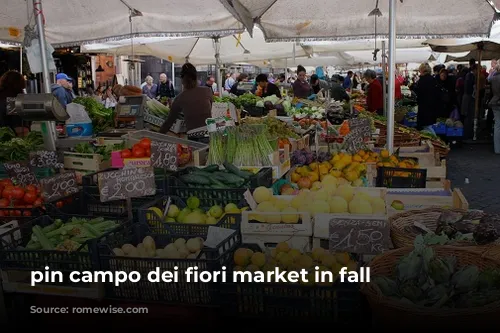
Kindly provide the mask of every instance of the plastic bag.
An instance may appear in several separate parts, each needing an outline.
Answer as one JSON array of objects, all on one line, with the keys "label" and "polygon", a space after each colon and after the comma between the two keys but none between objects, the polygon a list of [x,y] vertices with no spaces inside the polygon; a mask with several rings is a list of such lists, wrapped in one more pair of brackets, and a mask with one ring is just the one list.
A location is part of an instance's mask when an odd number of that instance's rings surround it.
[{"label": "plastic bag", "polygon": [[460,114],[460,112],[459,112],[457,107],[456,106],[450,114],[449,118],[455,121],[459,120],[461,119]]},{"label": "plastic bag", "polygon": [[66,119],[66,124],[79,124],[90,123],[92,122],[84,106],[74,103],[70,103],[69,105],[68,103],[66,110],[70,117],[67,121]]}]

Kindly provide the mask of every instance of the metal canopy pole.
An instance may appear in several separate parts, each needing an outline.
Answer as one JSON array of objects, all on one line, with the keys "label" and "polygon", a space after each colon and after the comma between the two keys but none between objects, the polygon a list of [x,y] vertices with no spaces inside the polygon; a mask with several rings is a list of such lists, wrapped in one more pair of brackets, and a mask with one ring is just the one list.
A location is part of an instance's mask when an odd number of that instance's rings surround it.
[{"label": "metal canopy pole", "polygon": [[383,97],[383,104],[384,116],[388,117],[387,116],[388,109],[387,108],[387,80],[386,69],[387,65],[386,50],[386,43],[387,42],[383,41],[381,42],[382,46],[382,77]]},{"label": "metal canopy pole", "polygon": [[389,0],[389,59],[388,64],[389,68],[388,81],[388,90],[387,113],[387,148],[392,154],[394,150],[394,127],[395,95],[395,71],[396,63],[395,59],[396,53],[396,0]]},{"label": "metal canopy pole", "polygon": [[[40,52],[42,65],[42,75],[44,90],[45,93],[51,93],[50,73],[48,67],[48,60],[44,27],[43,17],[42,0],[32,0],[34,17],[36,18],[36,22],[39,39]],[[44,138],[44,145],[47,150],[56,151],[56,140],[57,134],[54,120],[49,122],[42,122],[41,124],[42,134]]]},{"label": "metal canopy pole", "polygon": [[220,39],[219,37],[215,37],[213,38],[214,42],[215,53],[216,67],[216,82],[219,89],[220,96],[222,96],[222,89],[223,85],[221,74],[221,70],[220,49]]}]

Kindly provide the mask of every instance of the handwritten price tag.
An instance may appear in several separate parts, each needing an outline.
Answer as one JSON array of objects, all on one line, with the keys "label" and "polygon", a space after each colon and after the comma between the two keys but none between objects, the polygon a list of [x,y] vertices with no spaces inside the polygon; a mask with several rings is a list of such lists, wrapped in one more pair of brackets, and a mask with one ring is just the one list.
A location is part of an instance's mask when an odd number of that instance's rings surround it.
[{"label": "handwritten price tag", "polygon": [[349,134],[345,135],[344,143],[347,151],[353,153],[357,152],[362,149],[366,138],[368,140],[371,136],[371,124],[369,119],[365,118],[355,118],[349,120]]},{"label": "handwritten price tag", "polygon": [[159,142],[153,141],[151,144],[151,166],[155,168],[167,168],[168,170],[175,171],[177,170],[177,144],[173,143],[163,142]]},{"label": "handwritten price tag", "polygon": [[128,198],[148,196],[154,195],[156,192],[156,186],[155,182],[154,171],[152,167],[138,168],[131,167],[120,170],[98,173],[98,180],[101,203],[104,202],[118,200],[123,200]]},{"label": "handwritten price tag", "polygon": [[8,162],[3,164],[6,171],[9,177],[13,182],[13,183],[17,185],[26,186],[31,184],[35,185],[39,183],[38,182],[35,175],[31,170],[27,162],[24,161],[20,162]]},{"label": "handwritten price tag", "polygon": [[76,174],[75,172],[66,172],[68,173],[63,173],[50,177],[44,178],[40,180],[42,195],[45,201],[50,202],[56,201],[60,199],[75,193],[79,192],[79,188],[77,183]]},{"label": "handwritten price tag", "polygon": [[377,219],[369,218],[365,219],[357,218],[332,218],[329,223],[329,246],[331,252],[340,251],[362,254],[376,254],[381,253],[391,247],[390,234],[390,230],[389,225],[386,219]]},{"label": "handwritten price tag", "polygon": [[30,166],[40,168],[53,168],[60,169],[64,168],[64,163],[62,163],[62,156],[55,151],[38,151],[30,153]]}]

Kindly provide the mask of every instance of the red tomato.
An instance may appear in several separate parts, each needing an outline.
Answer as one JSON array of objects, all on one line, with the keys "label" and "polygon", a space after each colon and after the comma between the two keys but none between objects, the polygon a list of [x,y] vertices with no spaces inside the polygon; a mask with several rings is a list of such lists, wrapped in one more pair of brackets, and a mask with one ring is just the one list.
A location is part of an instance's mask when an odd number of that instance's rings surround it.
[{"label": "red tomato", "polygon": [[37,187],[34,185],[29,185],[25,187],[25,191],[28,192],[32,192],[36,193],[37,191]]},{"label": "red tomato", "polygon": [[7,179],[1,179],[0,182],[3,186],[13,185],[13,183],[11,179],[9,178],[5,178]]},{"label": "red tomato", "polygon": [[130,158],[132,156],[132,152],[128,149],[124,149],[126,150],[121,151],[121,156],[123,159],[128,158]]},{"label": "red tomato", "polygon": [[151,140],[148,138],[144,138],[139,141],[138,145],[144,149],[149,149],[151,146]]},{"label": "red tomato", "polygon": [[12,198],[12,194],[13,188],[7,187],[6,186],[2,192],[2,198],[4,198],[10,201]]},{"label": "red tomato", "polygon": [[11,210],[10,212],[10,216],[21,216],[21,211],[19,210]]},{"label": "red tomato", "polygon": [[39,197],[39,199],[37,199],[33,202],[33,206],[36,207],[40,207],[42,205],[42,201]]},{"label": "red tomato", "polygon": [[24,195],[23,199],[25,203],[31,204],[35,202],[37,199],[37,195],[33,192],[26,192]]},{"label": "red tomato", "polygon": [[135,158],[140,158],[145,156],[146,154],[146,153],[145,149],[144,149],[140,147],[135,148],[135,146],[133,152],[134,153],[132,153]]},{"label": "red tomato", "polygon": [[7,215],[8,211],[0,210],[0,217],[3,217]]},{"label": "red tomato", "polygon": [[62,208],[64,204],[63,203],[62,201],[58,201],[57,203],[56,201],[56,207],[58,208]]},{"label": "red tomato", "polygon": [[151,149],[149,148],[147,149],[146,150],[146,156],[149,157],[151,156]]},{"label": "red tomato", "polygon": [[22,215],[25,216],[31,216],[32,215],[31,212],[32,211],[26,210],[22,212]]},{"label": "red tomato", "polygon": [[23,199],[24,195],[25,195],[25,191],[21,188],[19,187],[15,187],[12,191],[12,197],[15,199]]}]

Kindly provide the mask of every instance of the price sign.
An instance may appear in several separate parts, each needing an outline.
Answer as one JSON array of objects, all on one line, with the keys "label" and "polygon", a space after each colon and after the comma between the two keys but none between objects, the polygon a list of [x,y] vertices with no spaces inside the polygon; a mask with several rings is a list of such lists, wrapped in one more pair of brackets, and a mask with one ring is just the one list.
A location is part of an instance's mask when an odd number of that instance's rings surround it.
[{"label": "price sign", "polygon": [[390,240],[390,230],[389,225],[386,219],[360,218],[332,218],[329,222],[329,245],[330,251],[342,251],[361,254],[377,254],[391,248],[392,244]]},{"label": "price sign", "polygon": [[59,154],[55,151],[38,151],[30,153],[30,166],[40,168],[53,168],[60,169],[64,168],[63,158],[61,154]]},{"label": "price sign", "polygon": [[4,163],[4,167],[9,177],[13,182],[13,183],[17,185],[26,186],[32,184],[36,185],[38,182],[35,175],[32,171],[27,162],[21,161],[23,162],[10,162]]},{"label": "price sign", "polygon": [[159,142],[153,141],[151,144],[151,166],[155,168],[166,168],[172,171],[177,171],[177,144],[173,143],[163,142]]},{"label": "price sign", "polygon": [[42,195],[45,201],[49,202],[56,201],[60,199],[75,193],[79,192],[79,188],[77,183],[76,172],[66,172],[50,177],[44,178],[40,180]]},{"label": "price sign", "polygon": [[98,173],[98,179],[100,198],[101,202],[126,199],[136,197],[150,196],[156,194],[156,187],[153,167],[139,168],[135,168],[131,167],[120,170]]},{"label": "price sign", "polygon": [[355,118],[349,120],[349,133],[345,136],[344,141],[345,146],[347,151],[351,153],[355,153],[362,149],[366,138],[371,138],[371,123],[369,119],[365,118]]}]

